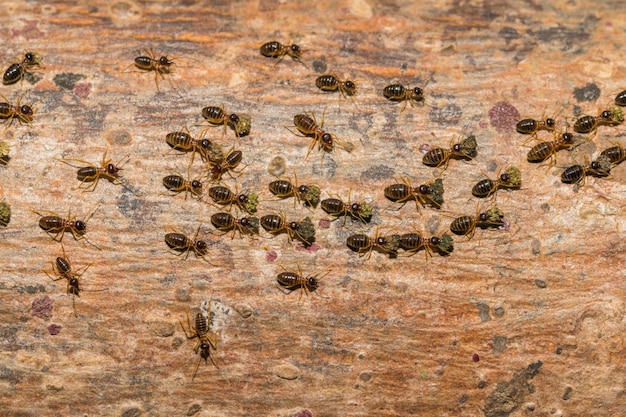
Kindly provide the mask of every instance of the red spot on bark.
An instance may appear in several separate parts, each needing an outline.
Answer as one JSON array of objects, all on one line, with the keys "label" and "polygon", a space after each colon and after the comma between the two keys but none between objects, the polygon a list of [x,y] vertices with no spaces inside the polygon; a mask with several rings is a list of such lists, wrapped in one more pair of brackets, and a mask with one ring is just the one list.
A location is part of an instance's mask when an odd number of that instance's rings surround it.
[{"label": "red spot on bark", "polygon": [[59,333],[62,327],[56,324],[51,324],[48,328],[48,330],[51,335],[55,335]]},{"label": "red spot on bark", "polygon": [[277,258],[277,254],[275,251],[271,250],[266,252],[266,261],[268,262],[272,262],[276,260]]},{"label": "red spot on bark", "polygon": [[34,316],[41,318],[47,321],[52,317],[52,311],[54,302],[50,297],[46,295],[38,298],[33,301],[31,308]]},{"label": "red spot on bark", "polygon": [[488,112],[491,125],[496,128],[500,132],[504,132],[514,130],[516,124],[520,118],[520,112],[512,105],[504,100],[495,104]]},{"label": "red spot on bark", "polygon": [[479,362],[480,358],[478,354],[477,353],[473,353],[472,358],[473,362]]},{"label": "red spot on bark", "polygon": [[91,90],[92,84],[90,83],[78,83],[80,84],[76,84],[73,91],[75,95],[82,99],[86,99],[89,95]]}]

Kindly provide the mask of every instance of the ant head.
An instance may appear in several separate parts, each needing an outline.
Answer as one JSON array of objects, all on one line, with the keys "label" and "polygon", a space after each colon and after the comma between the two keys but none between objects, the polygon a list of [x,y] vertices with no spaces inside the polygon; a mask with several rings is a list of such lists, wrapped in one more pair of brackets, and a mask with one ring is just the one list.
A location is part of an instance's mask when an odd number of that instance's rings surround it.
[{"label": "ant head", "polygon": [[415,100],[422,98],[424,93],[421,87],[414,87],[412,91],[412,93],[414,97]]},{"label": "ant head", "polygon": [[207,139],[202,139],[200,142],[200,147],[203,149],[208,150],[212,149],[212,142]]},{"label": "ant head", "polygon": [[79,281],[78,278],[74,277],[70,279],[69,280],[69,291],[71,294],[79,296],[80,289],[79,285]]},{"label": "ant head", "polygon": [[291,53],[294,56],[299,58],[301,55],[301,50],[299,46],[295,44],[293,44],[289,46]]},{"label": "ant head", "polygon": [[288,227],[292,230],[298,230],[299,228],[299,223],[294,221],[290,222]]},{"label": "ant head", "polygon": [[198,253],[202,255],[205,255],[208,249],[208,244],[203,240],[197,240],[195,244],[195,248]]},{"label": "ant head", "polygon": [[480,213],[478,217],[478,219],[482,222],[483,222],[487,221],[488,217],[487,213]]},{"label": "ant head", "polygon": [[193,180],[191,184],[192,185],[192,189],[197,190],[198,190],[202,189],[202,185],[200,181],[196,180]]},{"label": "ant head", "polygon": [[556,125],[556,121],[552,118],[547,118],[545,121],[546,126],[552,128]]},{"label": "ant head", "polygon": [[169,66],[173,64],[173,61],[169,59],[169,58],[165,56],[161,56],[159,59],[159,64],[163,66]]},{"label": "ant head", "polygon": [[418,187],[418,189],[419,193],[424,195],[432,193],[431,192],[431,190],[429,186],[425,184],[423,184]]},{"label": "ant head", "polygon": [[345,81],[345,87],[347,91],[351,94],[353,94],[356,89],[356,86],[354,82],[350,80],[346,80],[348,81]]},{"label": "ant head", "polygon": [[430,243],[433,245],[437,246],[440,242],[440,238],[435,236],[434,236],[430,238]]},{"label": "ant head", "polygon": [[108,163],[110,164],[107,164],[105,169],[108,174],[114,174],[118,172],[120,170],[122,170],[122,168],[117,167],[112,163]]},{"label": "ant head", "polygon": [[352,203],[350,206],[351,210],[357,212],[361,210],[361,205],[357,203]]},{"label": "ant head", "polygon": [[25,55],[25,59],[30,62],[33,62],[35,58],[35,53],[31,52],[27,52]]},{"label": "ant head", "polygon": [[302,185],[298,186],[298,191],[301,193],[305,193],[309,191],[309,186],[305,185]]},{"label": "ant head", "polygon": [[311,291],[317,289],[318,285],[318,280],[314,277],[309,277],[307,280],[307,285]]},{"label": "ant head", "polygon": [[87,227],[85,222],[81,220],[76,220],[74,224],[74,229],[78,235],[83,235],[86,233]]},{"label": "ant head", "polygon": [[20,112],[22,115],[31,116],[35,113],[33,112],[32,108],[28,105],[22,105],[20,108]]},{"label": "ant head", "polygon": [[229,122],[233,124],[236,124],[240,122],[240,120],[239,116],[233,113],[229,117]]},{"label": "ant head", "polygon": [[452,150],[455,152],[459,152],[464,148],[462,144],[461,143],[457,143],[453,145]]},{"label": "ant head", "polygon": [[613,112],[610,110],[603,110],[601,114],[601,118],[606,119],[610,119],[612,116]]},{"label": "ant head", "polygon": [[561,140],[566,143],[571,144],[569,143],[573,143],[574,138],[573,134],[569,132],[566,132],[561,135]]},{"label": "ant head", "polygon": [[239,224],[244,227],[246,227],[250,226],[250,222],[248,218],[244,217],[240,219],[239,220]]},{"label": "ant head", "polygon": [[332,149],[333,145],[333,140],[332,135],[328,133],[324,133],[321,138],[321,141],[325,149],[329,150]]},{"label": "ant head", "polygon": [[601,168],[601,164],[597,161],[592,161],[590,164],[590,168],[593,170],[599,170]]},{"label": "ant head", "polygon": [[245,204],[250,200],[246,194],[239,194],[237,197],[237,199],[240,203]]},{"label": "ant head", "polygon": [[510,175],[507,173],[505,173],[500,175],[500,179],[501,181],[506,183],[509,182],[510,178]]}]

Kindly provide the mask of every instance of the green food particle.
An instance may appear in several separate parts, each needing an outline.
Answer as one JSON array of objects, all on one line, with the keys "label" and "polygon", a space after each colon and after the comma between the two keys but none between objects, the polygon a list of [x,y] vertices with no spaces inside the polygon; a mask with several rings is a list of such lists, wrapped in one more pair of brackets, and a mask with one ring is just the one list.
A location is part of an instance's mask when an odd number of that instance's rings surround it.
[{"label": "green food particle", "polygon": [[492,207],[486,212],[488,219],[489,222],[501,222],[501,220],[504,216],[504,215],[503,211],[496,207]]},{"label": "green food particle", "polygon": [[247,217],[248,224],[247,228],[253,233],[255,234],[259,234],[259,219],[256,217]]},{"label": "green food particle", "polygon": [[302,241],[307,245],[311,245],[315,238],[315,229],[313,223],[309,217],[305,217],[299,224],[298,230],[298,234]]},{"label": "green food particle", "polygon": [[362,202],[361,204],[360,202],[361,208],[361,217],[364,221],[368,222],[371,218],[373,210],[373,206],[366,202]]},{"label": "green food particle", "polygon": [[315,186],[308,186],[307,190],[301,198],[305,201],[305,203],[309,205],[314,208],[316,208],[320,201],[320,197],[321,191],[319,187]]},{"label": "green food particle", "polygon": [[439,241],[439,244],[437,245],[439,249],[442,253],[449,253],[453,251],[453,243],[454,245],[453,239],[450,235],[446,234],[443,234]]},{"label": "green food particle", "polygon": [[443,203],[443,198],[444,190],[443,183],[442,179],[438,178],[430,185],[431,194],[430,192],[430,199],[434,202],[440,207]]},{"label": "green food particle", "polygon": [[461,142],[462,148],[461,152],[466,156],[470,158],[472,158],[477,155],[476,154],[477,143],[474,135],[470,135],[465,139]]},{"label": "green food particle", "polygon": [[8,156],[10,149],[10,147],[8,143],[3,141],[0,141],[0,158],[4,158]]},{"label": "green food particle", "polygon": [[207,158],[208,158],[211,163],[216,164],[220,164],[224,161],[225,157],[223,149],[220,145],[213,143],[212,147],[211,148],[208,152]]},{"label": "green food particle", "polygon": [[[258,204],[258,194],[252,192],[247,196],[248,200],[246,204],[246,210],[249,212],[255,212],[257,208]],[[258,231],[258,226],[257,229]]]},{"label": "green food particle", "polygon": [[386,252],[390,252],[393,253],[397,252],[400,246],[401,236],[402,235],[397,234],[393,234],[393,235],[385,237],[386,241],[386,242],[382,247]]},{"label": "green food particle", "polygon": [[622,122],[624,121],[624,117],[622,109],[618,106],[616,106],[611,109],[612,114],[611,119],[615,122]]},{"label": "green food particle", "polygon": [[0,225],[5,226],[9,224],[11,216],[11,210],[10,205],[5,202],[0,202]]},{"label": "green food particle", "polygon": [[239,119],[239,120],[234,126],[237,136],[245,136],[249,134],[251,129],[251,117],[245,114],[241,115],[238,115]]},{"label": "green food particle", "polygon": [[519,187],[521,186],[522,176],[520,171],[517,167],[513,166],[511,166],[504,172],[509,175],[509,180],[506,186],[513,187]]}]

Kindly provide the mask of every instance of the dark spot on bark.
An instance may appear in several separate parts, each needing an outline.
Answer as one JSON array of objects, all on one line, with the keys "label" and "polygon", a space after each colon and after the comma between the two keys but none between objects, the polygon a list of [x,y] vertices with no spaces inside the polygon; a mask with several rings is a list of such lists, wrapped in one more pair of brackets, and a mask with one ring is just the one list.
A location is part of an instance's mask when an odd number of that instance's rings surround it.
[{"label": "dark spot on bark", "polygon": [[441,124],[448,125],[453,124],[457,124],[463,113],[461,108],[454,104],[449,104],[445,106],[440,108],[434,108],[430,110],[429,115],[430,120],[436,123]]},{"label": "dark spot on bark", "polygon": [[573,389],[572,387],[567,387],[564,392],[562,399],[566,401],[570,399],[572,395]]},{"label": "dark spot on bark", "polygon": [[62,327],[59,325],[55,324],[51,324],[48,328],[50,335],[55,335],[59,333]]},{"label": "dark spot on bark", "polygon": [[201,410],[201,406],[198,404],[193,404],[189,409],[187,412],[186,416],[192,416],[196,414]]},{"label": "dark spot on bark", "polygon": [[485,400],[485,407],[483,410],[485,417],[507,417],[521,405],[527,395],[533,393],[535,389],[528,381],[538,374],[542,365],[542,361],[539,361],[516,373],[509,382],[499,382],[496,387]]},{"label": "dark spot on bark", "polygon": [[542,279],[536,279],[535,281],[535,285],[539,288],[545,288],[547,287],[547,283]]},{"label": "dark spot on bark", "polygon": [[592,83],[588,83],[588,84],[581,88],[574,88],[573,93],[575,98],[578,102],[593,101],[600,97],[600,90],[596,84]]},{"label": "dark spot on bark", "polygon": [[500,37],[504,38],[507,45],[511,40],[518,39],[520,36],[516,29],[509,27],[503,27],[499,32]]},{"label": "dark spot on bark", "polygon": [[507,348],[508,338],[504,336],[494,336],[493,341],[493,355],[497,355],[504,352]]},{"label": "dark spot on bark", "polygon": [[62,73],[55,76],[54,79],[55,84],[60,87],[69,90],[73,90],[77,82],[86,77],[81,74],[66,73]]},{"label": "dark spot on bark", "polygon": [[384,179],[393,178],[395,171],[391,168],[385,165],[377,165],[379,166],[371,167],[361,173],[361,179]]},{"label": "dark spot on bark", "polygon": [[490,310],[490,308],[487,304],[483,303],[477,303],[476,306],[478,309],[478,314],[482,322],[488,322],[492,320],[489,314]]},{"label": "dark spot on bark", "polygon": [[503,317],[505,313],[505,311],[503,307],[502,306],[498,306],[494,308],[494,315],[497,317]]},{"label": "dark spot on bark", "polygon": [[327,71],[327,65],[324,61],[320,60],[314,60],[312,64],[314,71],[317,73],[323,74],[324,73]]}]

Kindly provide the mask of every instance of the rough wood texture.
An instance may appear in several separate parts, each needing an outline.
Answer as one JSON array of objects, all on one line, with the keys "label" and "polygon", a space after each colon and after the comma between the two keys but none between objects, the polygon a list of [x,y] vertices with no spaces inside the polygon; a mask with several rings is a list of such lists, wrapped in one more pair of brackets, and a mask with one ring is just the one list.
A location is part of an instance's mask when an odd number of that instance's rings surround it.
[{"label": "rough wood texture", "polygon": [[[6,66],[25,50],[37,50],[47,67],[20,84],[0,88],[8,99],[22,98],[38,107],[32,128],[14,122],[5,135],[12,146],[10,163],[0,168],[0,194],[14,209],[10,225],[0,230],[2,244],[0,402],[3,415],[402,416],[622,416],[625,409],[624,306],[626,163],[615,168],[609,179],[590,178],[578,192],[559,182],[560,167],[596,154],[613,140],[625,146],[623,126],[601,128],[594,140],[558,156],[558,166],[550,171],[527,162],[523,139],[513,127],[520,117],[559,114],[559,120],[607,106],[624,87],[625,12],[621,2],[559,1],[553,6],[517,1],[323,2],[306,7],[283,1],[140,3],[122,0],[85,6],[69,2],[8,2],[0,13],[4,36],[2,62]],[[294,209],[291,200],[275,201],[267,190],[269,164],[276,155],[285,158],[287,176],[322,186],[323,194],[373,202],[376,209],[371,225],[337,221],[317,230],[316,246],[308,250],[284,238],[234,239],[212,235],[209,216],[218,210],[193,199],[163,195],[162,176],[179,172],[185,175],[189,157],[169,150],[164,135],[201,122],[201,107],[221,104],[252,117],[252,134],[236,142],[229,128],[225,140],[244,151],[244,172],[235,180],[225,177],[229,187],[263,192],[259,215],[285,210],[288,218],[312,217],[316,225],[327,216],[320,210]],[[512,225],[508,231],[478,231],[473,240],[458,239],[451,256],[389,258],[375,251],[368,261],[345,247],[350,233],[401,232],[414,227],[429,235],[445,232],[451,219],[447,213],[474,213],[477,200],[469,193],[475,181],[509,163],[523,171],[522,190],[498,193],[497,202]],[[398,177],[409,176],[416,184],[432,179],[434,170],[421,165],[420,144],[448,144],[462,132],[474,132],[480,145],[475,162],[452,161],[444,175],[445,203],[441,212],[427,208],[419,215],[411,204],[390,211],[381,191]],[[76,319],[63,281],[52,282],[44,272],[63,249],[39,228],[34,210],[53,210],[65,216],[69,207],[79,218],[95,210],[87,236],[100,250],[66,235],[62,243],[75,269],[91,265],[81,278],[84,291],[76,301]],[[123,175],[137,193],[103,180],[92,193],[80,193],[74,169],[53,158],[76,158],[97,163],[106,149],[115,162],[129,154]],[[212,298],[212,330],[220,335],[214,356],[219,368],[202,363],[193,382],[195,341],[187,341],[178,322]],[[338,150],[324,156],[315,150],[304,160],[309,141],[287,130],[297,112],[325,113],[325,128],[356,147],[352,154]],[[167,250],[163,236],[174,227],[191,236],[201,223],[200,235],[213,243],[208,258],[216,268],[191,255],[184,262]],[[300,265],[305,273],[325,273],[319,291],[299,299],[297,293],[285,295],[276,288],[276,273]],[[144,47],[175,58],[175,74],[154,85],[154,73],[137,73],[131,63]],[[382,88],[393,82],[425,87],[429,106],[403,107],[383,99]],[[314,79],[328,70],[356,80],[359,94],[350,101],[317,90]],[[259,54],[260,44],[272,40],[301,44],[306,67],[287,57],[279,64]],[[191,177],[201,175],[200,161],[193,162]],[[213,128],[208,135],[220,139],[221,128]]]}]

